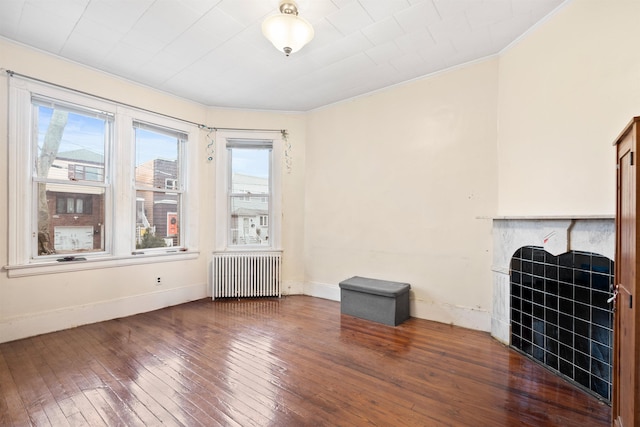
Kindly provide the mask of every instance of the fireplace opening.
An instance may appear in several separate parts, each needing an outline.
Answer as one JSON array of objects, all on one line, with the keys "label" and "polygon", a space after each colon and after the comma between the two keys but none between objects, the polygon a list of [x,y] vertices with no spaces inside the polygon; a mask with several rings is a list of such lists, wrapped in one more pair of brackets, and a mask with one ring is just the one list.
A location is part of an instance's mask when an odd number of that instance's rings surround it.
[{"label": "fireplace opening", "polygon": [[572,251],[555,256],[536,246],[525,246],[515,251],[510,264],[510,278],[511,346],[580,387],[607,402],[611,401],[613,329],[613,306],[606,301],[610,298],[614,276],[614,262],[605,256],[590,252]]}]

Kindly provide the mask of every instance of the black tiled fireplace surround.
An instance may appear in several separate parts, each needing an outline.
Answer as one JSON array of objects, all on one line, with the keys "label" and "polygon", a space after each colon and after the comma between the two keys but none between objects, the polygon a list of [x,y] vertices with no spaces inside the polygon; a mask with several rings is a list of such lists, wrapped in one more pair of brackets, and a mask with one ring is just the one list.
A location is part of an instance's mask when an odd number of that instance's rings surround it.
[{"label": "black tiled fireplace surround", "polygon": [[609,402],[611,398],[613,327],[612,306],[606,301],[611,295],[610,287],[613,283],[614,263],[610,259],[594,253],[573,251],[557,256],[553,256],[540,247],[528,246],[517,250],[511,259],[511,345],[550,369]]}]

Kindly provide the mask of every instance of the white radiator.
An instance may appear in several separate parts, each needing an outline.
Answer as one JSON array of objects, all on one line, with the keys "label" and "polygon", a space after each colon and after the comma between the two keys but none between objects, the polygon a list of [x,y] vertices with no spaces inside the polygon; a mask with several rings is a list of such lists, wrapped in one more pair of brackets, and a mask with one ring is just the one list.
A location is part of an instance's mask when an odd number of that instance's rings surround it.
[{"label": "white radiator", "polygon": [[212,298],[233,298],[248,297],[281,296],[281,252],[244,252],[240,253],[228,252],[213,253],[212,268]]}]

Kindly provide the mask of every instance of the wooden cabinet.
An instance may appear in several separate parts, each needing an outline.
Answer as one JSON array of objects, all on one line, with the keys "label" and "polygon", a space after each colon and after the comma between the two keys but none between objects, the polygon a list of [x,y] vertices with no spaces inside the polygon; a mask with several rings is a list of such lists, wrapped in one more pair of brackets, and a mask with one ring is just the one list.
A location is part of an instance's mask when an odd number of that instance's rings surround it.
[{"label": "wooden cabinet", "polygon": [[640,350],[640,339],[639,335],[640,307],[636,292],[638,285],[638,237],[637,203],[639,190],[637,169],[637,145],[640,134],[640,117],[635,117],[623,131],[615,142],[617,157],[617,190],[615,277],[616,290],[614,331],[613,404],[612,413],[613,425],[617,427],[640,426]]}]

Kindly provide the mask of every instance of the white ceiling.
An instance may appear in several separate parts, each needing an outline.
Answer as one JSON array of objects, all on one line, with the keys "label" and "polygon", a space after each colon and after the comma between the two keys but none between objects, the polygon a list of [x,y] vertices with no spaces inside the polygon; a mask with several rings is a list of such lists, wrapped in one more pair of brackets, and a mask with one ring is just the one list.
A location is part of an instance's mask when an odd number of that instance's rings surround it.
[{"label": "white ceiling", "polygon": [[261,34],[261,23],[267,16],[277,13],[278,0],[0,0],[0,36],[209,106],[288,111],[306,111],[367,93],[464,63],[496,54],[561,5],[566,0],[297,0],[300,15],[312,23],[316,37],[302,50],[287,57],[272,46]]}]

